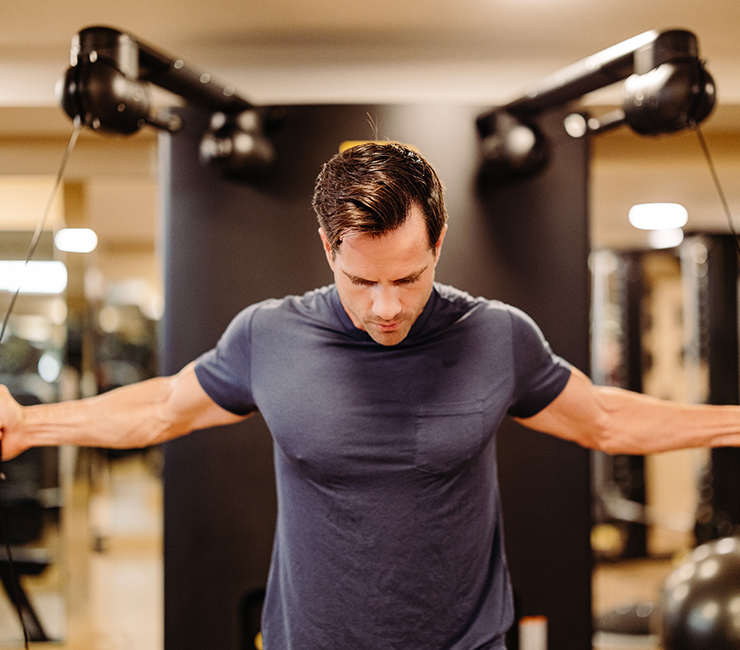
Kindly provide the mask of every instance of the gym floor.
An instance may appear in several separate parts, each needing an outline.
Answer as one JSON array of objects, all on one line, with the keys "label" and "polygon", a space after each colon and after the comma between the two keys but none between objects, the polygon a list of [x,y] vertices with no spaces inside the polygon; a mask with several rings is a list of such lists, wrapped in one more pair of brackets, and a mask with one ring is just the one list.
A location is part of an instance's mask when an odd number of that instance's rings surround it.
[{"label": "gym floor", "polygon": [[[163,650],[162,567],[162,494],[159,473],[159,451],[110,459],[103,452],[83,450],[84,457],[74,459],[76,477],[65,493],[66,507],[58,530],[51,530],[43,544],[63,560],[53,563],[40,577],[24,576],[22,580],[48,636],[63,641],[48,644],[34,643],[33,648],[53,648],[60,650]],[[626,562],[601,564],[595,569],[593,583],[594,613],[604,612],[627,602],[656,601],[661,585],[672,568],[670,561],[633,560]],[[0,598],[0,650],[14,650],[22,646],[21,630],[9,601],[3,594]],[[620,637],[597,635],[594,646],[596,650],[660,650],[655,637]]]},{"label": "gym floor", "polygon": [[[75,459],[75,478],[65,489],[65,506],[58,531],[52,525],[43,543],[60,562],[54,562],[38,577],[26,576],[21,579],[48,637],[62,642],[30,644],[32,648],[68,650],[163,650],[162,516],[162,492],[158,469],[159,451],[129,455],[111,460],[101,451],[82,450],[83,457]],[[21,628],[8,598],[3,593],[0,597],[0,650],[23,648]]]},{"label": "gym floor", "polygon": [[[661,587],[667,577],[675,567],[671,560],[638,559],[597,565],[594,571],[592,584],[593,594],[593,611],[597,615],[631,603],[657,603]],[[597,632],[594,638],[594,650],[660,650],[659,638],[653,636],[643,637],[608,635]]]}]

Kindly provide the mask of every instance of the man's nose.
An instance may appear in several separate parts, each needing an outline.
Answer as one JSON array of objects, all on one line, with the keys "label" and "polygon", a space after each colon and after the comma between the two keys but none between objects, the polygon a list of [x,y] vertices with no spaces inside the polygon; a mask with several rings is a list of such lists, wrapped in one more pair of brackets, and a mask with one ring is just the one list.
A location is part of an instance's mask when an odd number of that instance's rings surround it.
[{"label": "man's nose", "polygon": [[402,311],[402,306],[398,294],[398,289],[395,287],[384,287],[379,285],[374,287],[373,302],[373,313],[380,319],[386,321],[391,321]]}]

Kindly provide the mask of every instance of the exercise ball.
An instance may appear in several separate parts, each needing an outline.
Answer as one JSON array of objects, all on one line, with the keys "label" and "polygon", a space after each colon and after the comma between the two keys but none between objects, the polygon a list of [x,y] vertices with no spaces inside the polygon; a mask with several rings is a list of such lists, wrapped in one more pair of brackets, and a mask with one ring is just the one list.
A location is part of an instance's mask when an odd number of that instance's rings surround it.
[{"label": "exercise ball", "polygon": [[661,636],[664,650],[738,650],[740,646],[740,537],[728,537],[699,546],[668,577],[663,588],[661,598]]}]

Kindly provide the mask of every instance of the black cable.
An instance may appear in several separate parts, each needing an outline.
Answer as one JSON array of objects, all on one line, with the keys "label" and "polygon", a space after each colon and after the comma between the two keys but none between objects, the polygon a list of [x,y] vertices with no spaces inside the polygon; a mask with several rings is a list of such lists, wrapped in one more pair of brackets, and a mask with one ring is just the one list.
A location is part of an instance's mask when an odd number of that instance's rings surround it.
[{"label": "black cable", "polygon": [[[75,125],[65,152],[50,195],[46,206],[38,223],[34,234],[30,244],[23,268],[24,270],[32,258],[37,246],[47,218],[53,203],[54,198],[61,182],[66,165],[77,140],[81,127],[81,121],[79,117],[75,119]],[[22,277],[21,277],[6,313],[0,331],[0,344],[2,342],[10,317],[20,292],[22,284]]]},{"label": "black cable", "polygon": [[[23,271],[32,259],[57,192],[62,180],[68,160],[75,146],[82,124],[78,116],[74,122],[74,127],[64,154],[51,192],[45,208],[38,223],[27,253],[23,267]],[[4,508],[0,498],[0,527],[4,540],[10,578],[13,588],[13,600],[22,629],[24,638],[24,648],[28,650],[29,646],[29,636],[23,614],[19,592],[19,585],[15,570],[9,538],[6,525]],[[1,345],[14,307],[21,290],[23,278],[21,273],[17,288],[12,298],[0,328],[0,345]],[[5,475],[2,469],[2,442],[0,438],[0,481],[5,481]]]},{"label": "black cable", "polygon": [[733,222],[731,211],[713,162],[712,157],[700,127],[697,123],[694,127],[696,133],[702,150],[709,167],[710,172],[721,202],[732,234],[733,234],[738,252],[740,255],[740,239]]}]

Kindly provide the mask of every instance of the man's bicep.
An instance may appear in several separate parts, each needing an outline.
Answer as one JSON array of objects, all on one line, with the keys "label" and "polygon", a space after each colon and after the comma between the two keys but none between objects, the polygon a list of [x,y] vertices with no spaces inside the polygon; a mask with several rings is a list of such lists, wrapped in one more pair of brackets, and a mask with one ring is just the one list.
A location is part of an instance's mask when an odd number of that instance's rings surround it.
[{"label": "man's bicep", "polygon": [[195,366],[192,362],[172,378],[173,382],[172,394],[168,404],[173,420],[179,422],[183,428],[189,431],[236,423],[245,419],[251,415],[237,415],[225,409],[215,402],[202,387],[195,372]]},{"label": "man's bicep", "polygon": [[602,417],[602,412],[598,403],[594,398],[593,385],[588,377],[573,367],[570,377],[561,393],[548,405],[532,417],[515,419],[523,425],[533,429],[575,442],[589,448],[598,447],[598,439]]}]

